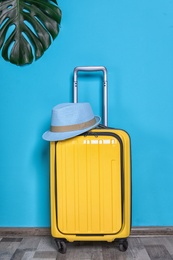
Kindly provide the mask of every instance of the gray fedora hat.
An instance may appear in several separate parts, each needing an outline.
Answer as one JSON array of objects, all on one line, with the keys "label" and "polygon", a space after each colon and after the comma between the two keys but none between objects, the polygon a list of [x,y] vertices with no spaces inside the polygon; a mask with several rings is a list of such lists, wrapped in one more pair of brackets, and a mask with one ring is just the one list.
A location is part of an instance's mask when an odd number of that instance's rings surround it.
[{"label": "gray fedora hat", "polygon": [[92,109],[89,103],[65,103],[57,105],[52,109],[51,125],[50,130],[46,131],[42,136],[43,139],[47,141],[56,141],[68,139],[74,137],[90,130],[94,128],[100,123],[101,119],[99,116],[94,116]]}]

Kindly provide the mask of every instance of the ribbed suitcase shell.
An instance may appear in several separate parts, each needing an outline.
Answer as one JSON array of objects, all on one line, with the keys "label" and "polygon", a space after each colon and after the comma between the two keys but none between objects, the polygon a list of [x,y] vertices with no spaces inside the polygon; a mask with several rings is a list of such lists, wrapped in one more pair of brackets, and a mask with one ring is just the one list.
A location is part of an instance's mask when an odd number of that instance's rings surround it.
[{"label": "ribbed suitcase shell", "polygon": [[55,142],[50,142],[50,169],[51,177],[50,181],[51,199],[51,231],[53,236],[57,238],[63,238],[69,241],[85,241],[90,240],[106,241],[110,242],[117,238],[124,238],[129,237],[131,225],[131,177],[130,144],[130,139],[127,133],[123,130],[111,129],[98,129],[90,130],[90,133],[63,141]]}]

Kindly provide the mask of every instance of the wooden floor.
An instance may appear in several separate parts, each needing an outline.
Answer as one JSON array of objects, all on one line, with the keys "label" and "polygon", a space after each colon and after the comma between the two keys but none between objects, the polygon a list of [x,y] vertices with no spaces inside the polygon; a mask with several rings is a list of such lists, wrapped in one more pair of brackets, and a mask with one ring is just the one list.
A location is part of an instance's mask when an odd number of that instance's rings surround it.
[{"label": "wooden floor", "polygon": [[173,236],[147,237],[132,237],[128,238],[129,247],[126,252],[120,252],[116,241],[111,243],[103,242],[81,242],[67,243],[67,250],[66,254],[61,254],[57,252],[57,248],[56,244],[54,240],[51,236],[40,236],[14,237],[0,237],[0,259],[3,260],[31,260],[29,259],[38,260],[44,259],[51,260],[55,259],[62,260],[169,260],[173,259]]}]

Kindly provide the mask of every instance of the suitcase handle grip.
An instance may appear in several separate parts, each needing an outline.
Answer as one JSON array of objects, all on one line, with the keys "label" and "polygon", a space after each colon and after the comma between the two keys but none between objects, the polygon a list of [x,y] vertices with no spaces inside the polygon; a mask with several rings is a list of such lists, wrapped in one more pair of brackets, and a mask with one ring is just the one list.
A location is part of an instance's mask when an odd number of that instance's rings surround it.
[{"label": "suitcase handle grip", "polygon": [[99,71],[103,71],[103,123],[106,127],[108,124],[108,95],[107,91],[108,87],[107,74],[107,69],[103,66],[79,66],[74,69],[74,73],[73,90],[73,99],[74,103],[77,103],[78,101],[78,71],[88,72]]}]

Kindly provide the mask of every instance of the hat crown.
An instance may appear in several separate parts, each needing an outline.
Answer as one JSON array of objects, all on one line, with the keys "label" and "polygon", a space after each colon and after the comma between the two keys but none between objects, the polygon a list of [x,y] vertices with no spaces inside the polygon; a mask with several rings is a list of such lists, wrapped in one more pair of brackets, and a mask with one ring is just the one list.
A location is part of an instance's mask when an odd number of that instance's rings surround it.
[{"label": "hat crown", "polygon": [[90,120],[94,118],[94,116],[93,112],[89,103],[64,103],[56,106],[52,109],[52,113],[51,126],[64,126],[78,124],[83,123]]},{"label": "hat crown", "polygon": [[58,141],[68,139],[79,135],[94,128],[95,127],[100,123],[101,119],[99,116],[94,116],[92,109],[89,103],[65,103],[57,105],[52,109],[52,113],[50,130],[46,131],[42,136],[44,140],[51,141]]}]

